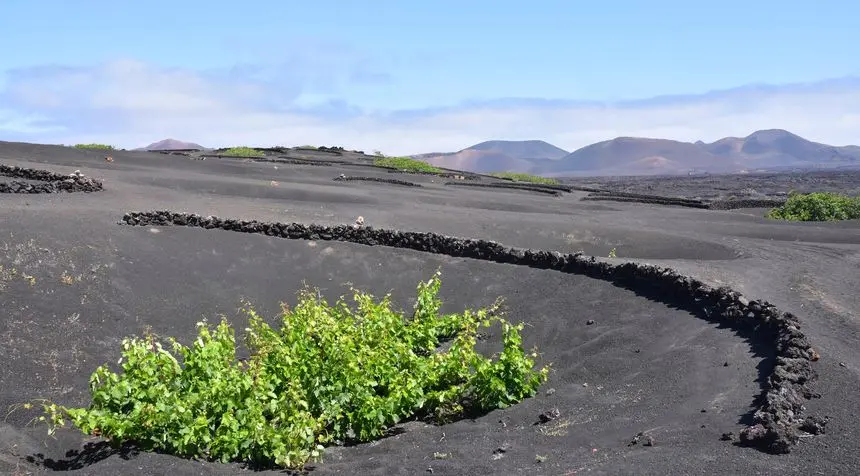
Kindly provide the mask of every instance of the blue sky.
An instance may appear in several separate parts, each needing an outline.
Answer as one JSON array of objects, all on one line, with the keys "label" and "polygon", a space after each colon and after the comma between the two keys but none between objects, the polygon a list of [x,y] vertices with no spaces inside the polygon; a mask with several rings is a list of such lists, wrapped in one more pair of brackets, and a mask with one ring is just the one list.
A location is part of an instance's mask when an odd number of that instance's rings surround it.
[{"label": "blue sky", "polygon": [[860,30],[856,26],[860,5],[845,1],[725,1],[706,4],[686,1],[431,1],[351,0],[207,2],[193,0],[132,2],[36,0],[3,0],[0,11],[0,139],[61,143],[95,140],[133,148],[168,136],[212,146],[241,143],[265,145],[319,143],[403,153],[456,150],[486,139],[544,139],[568,150],[621,135],[710,140],[764,128],[786,128],[811,139],[838,144],[860,143]]}]

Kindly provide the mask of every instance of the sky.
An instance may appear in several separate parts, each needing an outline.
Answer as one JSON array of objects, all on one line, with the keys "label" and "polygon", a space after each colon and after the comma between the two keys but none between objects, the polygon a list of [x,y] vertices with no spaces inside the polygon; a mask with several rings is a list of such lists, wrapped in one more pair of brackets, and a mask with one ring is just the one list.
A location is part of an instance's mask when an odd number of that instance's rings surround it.
[{"label": "sky", "polygon": [[783,128],[809,139],[835,145],[860,144],[860,27],[860,4],[841,0],[800,1],[726,0],[718,2],[605,0],[601,2],[569,0],[496,1],[288,0],[110,2],[106,0],[1,0],[0,17],[0,140],[68,144],[94,141],[132,149],[167,137],[213,146],[333,145],[398,154],[455,151],[485,140],[543,140],[568,150],[620,136],[654,137],[690,141],[747,135],[758,129]]}]

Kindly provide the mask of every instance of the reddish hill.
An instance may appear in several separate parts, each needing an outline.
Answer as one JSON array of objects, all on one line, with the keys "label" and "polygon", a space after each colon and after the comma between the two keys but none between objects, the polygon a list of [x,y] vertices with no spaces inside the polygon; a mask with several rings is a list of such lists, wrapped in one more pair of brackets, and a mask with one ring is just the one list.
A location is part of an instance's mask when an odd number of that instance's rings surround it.
[{"label": "reddish hill", "polygon": [[537,163],[559,159],[569,153],[546,142],[538,140],[518,141],[507,141],[495,140],[480,143],[455,153],[434,153],[417,155],[413,157],[440,167],[484,173],[505,171],[514,172],[530,172],[535,168]]},{"label": "reddish hill", "polygon": [[154,150],[158,151],[167,150],[174,150],[195,149],[202,150],[206,148],[196,143],[180,141],[173,139],[167,139],[147,145],[149,146],[142,147],[136,150]]},{"label": "reddish hill", "polygon": [[597,143],[579,149],[542,171],[555,174],[571,172],[576,173],[599,172],[603,174],[667,174],[684,173],[690,170],[706,170],[714,172],[726,172],[743,167],[731,156],[716,156],[697,144],[671,140],[628,137],[622,137]]}]

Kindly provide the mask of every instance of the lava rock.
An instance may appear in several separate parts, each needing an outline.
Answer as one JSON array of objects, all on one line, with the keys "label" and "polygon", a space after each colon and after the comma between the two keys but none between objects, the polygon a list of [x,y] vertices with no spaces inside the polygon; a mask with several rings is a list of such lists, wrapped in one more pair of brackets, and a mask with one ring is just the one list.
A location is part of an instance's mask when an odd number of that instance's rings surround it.
[{"label": "lava rock", "polygon": [[[771,453],[786,453],[798,440],[800,432],[824,430],[819,420],[803,419],[804,401],[817,395],[808,388],[817,375],[811,364],[819,357],[801,330],[798,318],[791,313],[784,313],[766,301],[750,300],[728,287],[713,288],[695,279],[683,276],[669,268],[629,263],[614,265],[577,253],[564,255],[554,252],[507,247],[491,241],[464,239],[430,233],[406,232],[341,225],[333,227],[292,223],[258,223],[160,211],[126,213],[121,222],[132,226],[173,225],[197,226],[209,229],[218,228],[294,239],[315,240],[340,240],[372,246],[379,245],[418,250],[455,257],[465,257],[580,274],[594,278],[607,280],[646,296],[709,318],[721,320],[723,324],[740,332],[755,333],[760,339],[769,339],[776,356],[776,364],[767,379],[767,385],[754,416],[754,424],[740,432],[741,443]],[[0,172],[15,177],[26,173],[23,169],[0,166]],[[12,185],[0,182],[0,190],[24,190],[27,184]],[[82,177],[70,178],[62,176],[72,186],[90,178]],[[543,414],[542,423],[556,418],[557,414],[551,412]],[[38,171],[40,177],[52,177],[50,172]]]},{"label": "lava rock", "polygon": [[542,413],[538,417],[538,419],[541,424],[550,422],[560,416],[560,411],[556,408],[552,409]]}]

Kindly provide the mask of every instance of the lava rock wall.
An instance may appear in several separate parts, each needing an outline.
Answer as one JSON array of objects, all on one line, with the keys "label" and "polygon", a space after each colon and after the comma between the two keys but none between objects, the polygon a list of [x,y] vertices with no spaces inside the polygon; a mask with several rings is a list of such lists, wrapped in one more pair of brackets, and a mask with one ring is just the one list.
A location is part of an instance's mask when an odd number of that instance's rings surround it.
[{"label": "lava rock wall", "polygon": [[728,210],[744,208],[773,208],[783,206],[786,201],[777,199],[736,199],[732,200],[728,200],[716,201],[709,204],[709,209],[716,210]]},{"label": "lava rock wall", "polygon": [[458,173],[450,172],[434,172],[422,171],[404,170],[392,167],[377,166],[373,166],[379,169],[387,169],[388,173],[408,174],[415,175],[423,175],[436,176],[444,178],[455,179],[468,180],[472,181],[477,180],[481,180],[481,176],[479,175],[467,172]]},{"label": "lava rock wall", "polygon": [[746,198],[726,200],[719,200],[708,202],[702,200],[674,197],[630,193],[604,190],[593,192],[580,200],[587,201],[609,201],[677,206],[693,208],[717,210],[730,210],[744,208],[770,208],[782,206],[786,200],[772,199],[758,199]]},{"label": "lava rock wall", "polygon": [[383,183],[406,186],[413,187],[422,187],[422,185],[416,183],[394,179],[381,178],[377,177],[348,176],[340,176],[333,179],[335,181],[366,181]]},{"label": "lava rock wall", "polygon": [[[572,192],[575,188],[570,186],[560,184],[538,183],[516,181],[504,179],[499,179],[506,181],[484,184],[475,184],[478,186],[484,186],[489,185],[494,187],[511,188],[533,189],[536,188],[544,190],[559,192],[564,192],[568,193]],[[471,186],[475,185],[469,184]]]},{"label": "lava rock wall", "polygon": [[815,417],[802,418],[805,400],[815,397],[808,385],[817,377],[811,363],[819,357],[801,330],[798,318],[765,301],[748,299],[741,294],[727,287],[714,288],[694,278],[681,275],[672,269],[630,262],[615,265],[580,254],[563,254],[559,252],[508,247],[492,241],[460,238],[432,233],[400,231],[348,225],[330,226],[309,224],[249,221],[167,211],[130,212],[123,216],[120,224],[136,226],[186,226],[225,230],[294,239],[342,241],[372,246],[387,246],[458,257],[462,257],[583,275],[608,281],[637,293],[721,323],[743,335],[753,336],[768,343],[775,356],[774,367],[766,382],[753,423],[740,432],[740,443],[770,453],[788,453],[802,434],[812,428],[822,433],[825,422]]},{"label": "lava rock wall", "polygon": [[0,165],[0,176],[4,176],[38,182],[34,183],[18,181],[0,182],[0,193],[22,193],[31,194],[69,192],[95,192],[103,190],[103,185],[101,181],[83,176],[77,172],[69,175],[57,174],[49,171],[12,166]]},{"label": "lava rock wall", "polygon": [[693,208],[708,209],[708,204],[700,200],[676,197],[671,197],[611,191],[605,190],[592,193],[581,199],[584,201],[610,201],[668,205],[681,206]]},{"label": "lava rock wall", "polygon": [[454,182],[446,182],[445,185],[450,186],[457,186],[479,188],[499,189],[520,190],[546,194],[549,195],[558,196],[562,194],[561,190],[547,188],[540,186],[524,184],[506,183],[476,183]]}]

